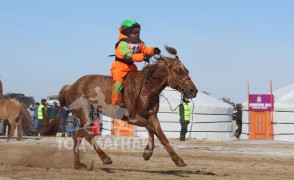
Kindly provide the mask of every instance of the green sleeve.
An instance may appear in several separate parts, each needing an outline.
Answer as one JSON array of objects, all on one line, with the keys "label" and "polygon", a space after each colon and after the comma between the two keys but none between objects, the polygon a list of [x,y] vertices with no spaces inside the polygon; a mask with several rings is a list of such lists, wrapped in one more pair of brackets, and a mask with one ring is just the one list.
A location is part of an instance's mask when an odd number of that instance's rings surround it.
[{"label": "green sleeve", "polygon": [[128,55],[128,56],[132,57],[132,53],[129,47],[129,44],[127,42],[123,41],[122,40],[119,44],[119,47],[121,51],[124,55]]}]

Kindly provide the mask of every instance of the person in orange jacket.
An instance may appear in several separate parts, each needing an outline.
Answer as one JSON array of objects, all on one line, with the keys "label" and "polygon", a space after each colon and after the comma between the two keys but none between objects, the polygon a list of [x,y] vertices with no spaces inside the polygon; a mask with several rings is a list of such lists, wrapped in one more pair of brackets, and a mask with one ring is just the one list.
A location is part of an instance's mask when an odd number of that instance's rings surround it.
[{"label": "person in orange jacket", "polygon": [[128,20],[123,21],[119,29],[120,34],[119,35],[119,40],[115,46],[115,60],[112,64],[110,71],[113,77],[114,84],[112,91],[112,104],[117,105],[124,108],[123,94],[122,93],[124,86],[123,82],[128,72],[133,71],[138,71],[137,67],[133,62],[140,62],[144,61],[149,62],[150,57],[156,54],[159,55],[161,51],[156,47],[147,47],[144,42],[140,38],[140,24],[135,21],[136,20],[130,19],[126,19]]}]

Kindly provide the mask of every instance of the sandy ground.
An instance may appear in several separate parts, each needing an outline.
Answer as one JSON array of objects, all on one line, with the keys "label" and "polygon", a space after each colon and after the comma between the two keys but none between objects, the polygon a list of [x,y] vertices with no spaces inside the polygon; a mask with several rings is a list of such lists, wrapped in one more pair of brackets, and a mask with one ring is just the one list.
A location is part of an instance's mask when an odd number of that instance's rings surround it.
[{"label": "sandy ground", "polygon": [[238,140],[222,142],[201,141],[192,139],[182,142],[177,139],[171,139],[170,141],[175,150],[184,160],[188,166],[184,167],[177,167],[172,161],[165,150],[157,140],[156,145],[153,155],[149,161],[143,160],[142,153],[146,143],[145,139],[131,138],[122,138],[108,136],[99,138],[97,140],[101,147],[113,160],[113,164],[105,165],[101,162],[96,153],[87,142],[83,141],[80,149],[81,161],[88,165],[89,169],[79,170],[73,169],[73,157],[72,142],[71,138],[34,138],[26,137],[21,142],[14,140],[6,142],[4,138],[0,138],[0,179],[89,179],[177,179],[181,178],[200,179],[294,179],[294,143],[261,140],[257,141],[242,140]]}]

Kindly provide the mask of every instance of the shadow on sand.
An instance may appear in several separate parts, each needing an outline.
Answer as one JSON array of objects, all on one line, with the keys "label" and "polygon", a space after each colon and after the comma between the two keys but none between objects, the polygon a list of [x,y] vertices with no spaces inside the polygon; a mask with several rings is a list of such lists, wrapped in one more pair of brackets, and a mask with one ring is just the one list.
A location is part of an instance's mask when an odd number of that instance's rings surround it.
[{"label": "shadow on sand", "polygon": [[181,170],[166,170],[168,171],[161,170],[155,171],[157,170],[141,170],[127,169],[123,169],[105,168],[98,168],[108,173],[116,173],[116,171],[132,172],[149,173],[154,174],[169,175],[173,175],[181,177],[190,177],[186,175],[198,174],[201,175],[218,176],[214,173],[210,172],[206,172],[197,170],[198,171]]}]

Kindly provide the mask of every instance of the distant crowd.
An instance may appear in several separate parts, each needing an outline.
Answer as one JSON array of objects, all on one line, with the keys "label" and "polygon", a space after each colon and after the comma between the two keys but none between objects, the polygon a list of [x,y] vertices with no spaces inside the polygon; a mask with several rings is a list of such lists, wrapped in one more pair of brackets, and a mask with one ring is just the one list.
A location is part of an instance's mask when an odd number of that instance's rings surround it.
[{"label": "distant crowd", "polygon": [[[57,102],[55,101],[50,106],[49,104],[45,99],[41,99],[41,104],[37,102],[30,108],[29,109],[31,112],[32,116],[31,120],[33,125],[36,130],[34,133],[30,132],[29,129],[28,125],[23,116],[22,120],[23,128],[23,132],[19,132],[19,131],[16,133],[23,133],[23,135],[28,136],[42,136],[46,135],[44,132],[51,122],[56,121],[57,118],[59,121],[57,132],[61,132],[61,136],[64,137],[67,135],[68,137],[72,136],[73,132],[80,127],[80,123],[77,117],[76,116],[69,108],[65,107],[60,108]],[[8,121],[8,119],[6,119],[0,122],[0,136],[6,136],[10,133],[11,127]],[[58,115],[59,110],[60,110],[59,117],[57,117]]]}]

